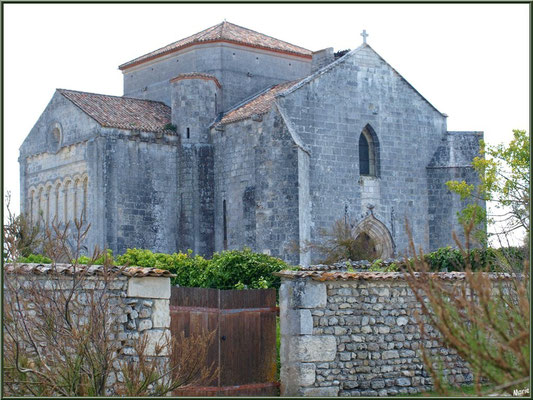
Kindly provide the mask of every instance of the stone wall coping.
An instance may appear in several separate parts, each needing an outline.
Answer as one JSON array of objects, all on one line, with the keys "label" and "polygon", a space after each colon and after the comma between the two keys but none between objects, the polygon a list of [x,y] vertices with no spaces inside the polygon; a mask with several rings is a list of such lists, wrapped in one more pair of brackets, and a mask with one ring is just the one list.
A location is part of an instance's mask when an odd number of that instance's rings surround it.
[{"label": "stone wall coping", "polygon": [[192,73],[183,73],[169,80],[170,83],[174,83],[185,79],[194,79],[211,80],[215,83],[218,88],[222,87],[220,83],[217,78],[213,75],[204,73],[199,73],[196,72]]},{"label": "stone wall coping", "polygon": [[[279,272],[275,272],[274,275],[288,279],[310,278],[317,281],[335,281],[340,280],[344,281],[353,280],[405,280],[409,277],[409,273],[399,272],[355,272],[333,271],[304,271],[284,270]],[[428,277],[434,279],[439,279],[452,281],[465,280],[466,276],[466,272],[431,272],[427,273],[419,272],[414,273],[416,278]],[[515,277],[519,277],[518,274],[486,272],[474,272],[474,274],[488,274],[489,279],[500,280],[509,280]]]},{"label": "stone wall coping", "polygon": [[175,277],[176,275],[167,270],[152,268],[147,268],[132,266],[113,266],[107,269],[102,265],[92,265],[52,264],[22,263],[11,263],[5,265],[4,269],[7,273],[22,274],[45,275],[76,275],[80,274],[88,276],[102,276],[106,272],[112,274],[118,273],[123,276],[140,278],[147,277],[164,277],[166,278]]}]

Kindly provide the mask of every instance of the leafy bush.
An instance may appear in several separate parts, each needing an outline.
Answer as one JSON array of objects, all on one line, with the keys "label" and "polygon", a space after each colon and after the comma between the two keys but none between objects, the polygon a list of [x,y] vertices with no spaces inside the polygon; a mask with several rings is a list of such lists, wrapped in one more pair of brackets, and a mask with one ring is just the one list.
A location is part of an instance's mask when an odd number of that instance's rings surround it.
[{"label": "leafy bush", "polygon": [[177,275],[172,280],[172,284],[188,287],[200,287],[224,289],[234,289],[279,288],[280,279],[271,274],[284,269],[290,269],[289,265],[279,259],[263,254],[255,253],[247,248],[243,250],[222,251],[213,255],[212,259],[208,260],[200,256],[192,256],[192,251],[169,254],[159,253],[154,253],[149,250],[135,249],[128,249],[125,254],[116,258],[117,264],[134,266],[158,268],[168,270]]},{"label": "leafy bush", "polygon": [[168,270],[177,275],[171,280],[172,285],[177,285],[189,287],[205,287],[205,272],[208,267],[209,261],[201,256],[192,256],[192,249],[185,253],[175,253],[171,254],[159,253],[154,253],[150,250],[138,249],[128,249],[125,254],[117,257],[116,262],[120,265],[125,265],[145,267],[150,267]]},{"label": "leafy bush", "polygon": [[368,269],[369,271],[376,272],[396,272],[400,269],[397,263],[385,263],[380,259],[376,259],[371,265]]},{"label": "leafy bush", "polygon": [[[527,256],[525,251],[519,248],[509,247],[497,249],[490,248],[484,249],[474,249],[464,253],[468,255],[468,260],[472,270],[488,270],[496,272],[511,269],[520,268]],[[424,261],[428,263],[430,270],[435,271],[461,271],[467,263],[462,252],[458,249],[454,249],[448,246],[441,248],[434,252],[430,253],[424,255]]]},{"label": "leafy bush", "polygon": [[280,279],[271,273],[280,271],[284,269],[290,269],[289,265],[280,259],[264,254],[252,252],[248,247],[243,250],[239,250],[223,251],[219,253],[215,253],[209,263],[205,278],[205,283],[206,287],[222,289],[237,289],[247,288],[251,289],[268,288],[279,288],[280,284]]},{"label": "leafy bush", "polygon": [[107,259],[111,265],[112,264],[117,265],[114,261],[112,251],[111,249],[107,249],[107,252],[103,253],[93,260],[93,259],[87,256],[81,256],[76,260],[72,260],[73,265],[74,263],[85,265],[104,265]]},{"label": "leafy bush", "polygon": [[[85,256],[81,256],[71,262],[79,264],[103,265],[107,261],[111,264],[155,268],[168,270],[177,275],[171,281],[172,285],[177,285],[187,287],[197,287],[227,289],[244,289],[279,288],[280,278],[271,274],[291,267],[280,259],[263,254],[253,252],[249,249],[225,251],[215,254],[209,260],[197,255],[193,257],[191,249],[186,253],[181,252],[172,254],[156,253],[149,250],[133,248],[127,250],[125,254],[115,257],[114,262],[112,251],[108,249],[106,253],[102,253],[96,260]],[[52,260],[39,254],[32,254],[27,257],[20,257],[17,262],[50,264]]]},{"label": "leafy bush", "polygon": [[41,254],[30,254],[26,257],[20,257],[15,261],[18,263],[28,263],[47,264],[51,264],[52,260],[49,258]]}]

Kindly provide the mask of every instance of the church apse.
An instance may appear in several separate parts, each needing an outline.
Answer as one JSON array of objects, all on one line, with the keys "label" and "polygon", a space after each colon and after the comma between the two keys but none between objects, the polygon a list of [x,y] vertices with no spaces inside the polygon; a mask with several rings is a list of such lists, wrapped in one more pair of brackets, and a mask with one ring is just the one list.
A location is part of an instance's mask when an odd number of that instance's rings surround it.
[{"label": "church apse", "polygon": [[58,89],[21,147],[20,162],[22,211],[51,220],[71,221],[75,215],[86,214],[91,226],[89,249],[92,245],[107,246],[117,254],[136,246],[163,253],[189,249],[208,257],[215,251],[249,246],[293,263],[307,264],[318,260],[314,254],[290,254],[288,244],[319,240],[319,231],[330,228],[347,210],[352,218],[363,218],[352,234],[385,258],[403,253],[410,240],[395,220],[409,218],[415,243],[427,249],[450,244],[457,207],[443,186],[447,179],[473,175],[469,165],[478,152],[477,133],[447,133],[446,118],[366,43],[337,57],[330,49],[316,53],[233,24],[224,22],[119,66],[124,75],[125,96],[114,96]]}]

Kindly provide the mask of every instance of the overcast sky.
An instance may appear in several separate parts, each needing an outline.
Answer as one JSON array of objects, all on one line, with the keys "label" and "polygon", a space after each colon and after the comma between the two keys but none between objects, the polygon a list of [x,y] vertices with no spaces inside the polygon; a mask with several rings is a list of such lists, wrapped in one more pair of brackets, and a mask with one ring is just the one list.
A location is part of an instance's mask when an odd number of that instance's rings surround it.
[{"label": "overcast sky", "polygon": [[4,126],[4,190],[12,192],[13,209],[18,212],[19,188],[18,149],[50,100],[56,88],[61,88],[122,96],[122,75],[117,66],[127,61],[226,20],[314,51],[328,47],[338,50],[357,47],[362,43],[361,30],[369,32],[368,43],[441,112],[448,114],[448,130],[483,130],[487,142],[494,144],[509,141],[514,128],[529,130],[529,4],[371,4],[325,4],[319,5],[257,4],[155,5],[117,4],[4,4],[4,102],[3,106]]}]

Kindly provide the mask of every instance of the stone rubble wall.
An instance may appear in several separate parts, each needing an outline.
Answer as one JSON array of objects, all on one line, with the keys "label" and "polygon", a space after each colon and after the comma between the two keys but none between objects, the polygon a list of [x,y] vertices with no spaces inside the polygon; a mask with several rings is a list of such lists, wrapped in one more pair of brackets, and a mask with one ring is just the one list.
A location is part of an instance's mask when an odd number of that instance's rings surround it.
[{"label": "stone rubble wall", "polygon": [[[119,275],[109,282],[105,292],[109,297],[110,332],[108,339],[115,341],[117,352],[117,358],[113,365],[114,371],[109,375],[107,392],[110,396],[115,393],[113,387],[116,381],[123,382],[124,378],[121,370],[121,361],[136,362],[135,344],[145,336],[147,341],[145,355],[158,358],[158,362],[164,363],[168,362],[170,355],[170,349],[164,347],[159,352],[155,349],[170,341],[170,278],[155,276],[133,277]],[[48,290],[67,290],[71,288],[73,280],[71,276],[5,274],[3,279],[16,280],[15,285],[26,287],[30,285]],[[88,276],[83,278],[81,289],[76,293],[79,304],[89,303],[92,293],[96,296],[103,295],[105,282],[101,276]],[[5,298],[9,287],[4,282]],[[29,310],[28,315],[35,316],[35,311]],[[87,322],[82,313],[79,320]]]},{"label": "stone rubble wall", "polygon": [[[422,343],[420,332],[413,313],[420,307],[405,279],[381,279],[316,281],[308,277],[282,277],[280,292],[281,344],[281,396],[383,396],[412,394],[432,389],[431,380],[420,357],[419,349],[422,344],[434,355],[441,357],[449,383],[461,384],[472,382],[473,375],[454,350],[441,347],[436,340],[426,340]],[[427,325],[428,334],[433,333]]]}]

